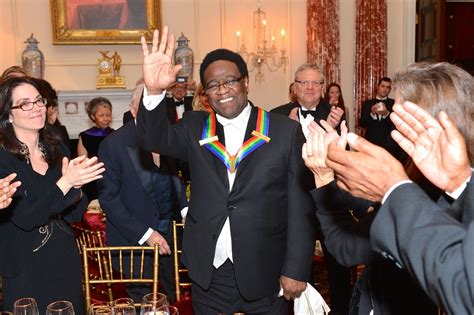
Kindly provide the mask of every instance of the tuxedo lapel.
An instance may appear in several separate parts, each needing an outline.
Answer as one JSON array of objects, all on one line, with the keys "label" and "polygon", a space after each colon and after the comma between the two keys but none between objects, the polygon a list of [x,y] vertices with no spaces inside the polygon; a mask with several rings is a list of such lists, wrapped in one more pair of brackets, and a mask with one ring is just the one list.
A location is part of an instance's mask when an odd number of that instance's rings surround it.
[{"label": "tuxedo lapel", "polygon": [[[252,110],[249,118],[246,130],[244,139],[244,143],[250,138],[252,137],[252,133],[256,128],[258,109],[257,107],[252,106]],[[245,169],[249,164],[253,157],[255,152],[253,152],[247,156],[239,163],[236,174],[235,180],[237,180],[244,171]],[[259,150],[258,148],[257,151]]]},{"label": "tuxedo lapel", "polygon": [[153,164],[151,156],[151,153],[147,152],[136,147],[127,146],[127,152],[131,160],[137,174],[144,188],[148,194],[152,197],[155,202],[157,202],[157,198],[155,189],[154,185],[153,174],[152,170]]}]

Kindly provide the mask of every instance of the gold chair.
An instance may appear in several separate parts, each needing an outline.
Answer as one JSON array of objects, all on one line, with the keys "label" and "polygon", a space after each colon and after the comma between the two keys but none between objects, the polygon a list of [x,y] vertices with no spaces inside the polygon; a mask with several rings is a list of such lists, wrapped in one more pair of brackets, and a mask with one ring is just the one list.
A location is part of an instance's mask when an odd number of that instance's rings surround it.
[{"label": "gold chair", "polygon": [[178,229],[184,230],[184,224],[173,221],[173,243],[174,273],[175,277],[176,297],[177,302],[181,301],[181,290],[185,288],[190,288],[191,284],[190,282],[181,282],[181,275],[188,273],[188,270],[184,268],[180,268],[180,256],[182,252],[179,246],[178,233]]},{"label": "gold chair", "polygon": [[[106,284],[110,287],[112,284],[123,283],[121,284],[132,283],[138,283],[142,284],[147,283],[151,284],[153,293],[158,293],[158,271],[159,257],[158,244],[154,246],[134,246],[112,247],[89,247],[82,245],[83,269],[85,291],[85,309],[87,310],[91,303],[91,290],[94,285]],[[151,277],[147,277],[144,272],[145,254],[150,253],[153,255],[153,273]],[[99,262],[99,269],[97,277],[90,277],[90,257],[95,257],[95,260]],[[112,268],[112,257],[116,255],[119,261],[118,270]],[[124,274],[124,266],[128,268],[129,275]],[[113,295],[110,289],[109,301],[113,301]],[[136,259],[133,258],[139,256],[138,264],[135,264]]]}]

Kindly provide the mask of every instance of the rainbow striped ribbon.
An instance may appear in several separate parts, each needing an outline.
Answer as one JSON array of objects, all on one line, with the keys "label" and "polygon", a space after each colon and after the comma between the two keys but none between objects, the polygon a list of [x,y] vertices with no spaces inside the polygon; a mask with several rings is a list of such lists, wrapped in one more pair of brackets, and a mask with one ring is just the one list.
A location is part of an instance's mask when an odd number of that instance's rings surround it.
[{"label": "rainbow striped ribbon", "polygon": [[234,173],[242,160],[257,149],[271,140],[268,136],[269,126],[269,113],[258,107],[258,113],[256,127],[254,131],[252,131],[252,137],[245,141],[236,154],[232,156],[228,153],[224,145],[220,142],[216,133],[216,120],[215,113],[211,113],[205,123],[202,133],[202,138],[199,142],[201,146],[203,146],[218,158],[226,167],[230,173]]}]

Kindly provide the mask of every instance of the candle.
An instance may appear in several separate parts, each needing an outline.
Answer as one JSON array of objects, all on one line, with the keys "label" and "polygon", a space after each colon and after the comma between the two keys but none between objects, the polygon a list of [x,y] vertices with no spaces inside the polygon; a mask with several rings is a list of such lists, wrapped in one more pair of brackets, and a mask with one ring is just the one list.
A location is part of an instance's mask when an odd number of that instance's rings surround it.
[{"label": "candle", "polygon": [[262,21],[263,27],[263,38],[265,41],[266,25],[267,21],[265,19]]},{"label": "candle", "polygon": [[240,36],[241,34],[239,30],[236,31],[237,41],[237,51],[241,50],[240,49]]},{"label": "candle", "polygon": [[285,34],[286,34],[284,29],[281,30],[282,44],[282,49],[285,49]]}]

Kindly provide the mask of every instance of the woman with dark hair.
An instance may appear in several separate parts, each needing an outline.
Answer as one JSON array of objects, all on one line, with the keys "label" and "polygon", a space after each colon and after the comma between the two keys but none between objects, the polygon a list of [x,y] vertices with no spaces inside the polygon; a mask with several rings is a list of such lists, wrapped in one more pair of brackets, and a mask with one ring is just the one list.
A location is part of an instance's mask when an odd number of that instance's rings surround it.
[{"label": "woman with dark hair", "polygon": [[10,206],[0,213],[0,272],[3,282],[3,301],[5,310],[11,310],[15,300],[24,297],[34,297],[37,301],[41,313],[49,303],[59,300],[68,300],[72,302],[77,314],[83,314],[83,305],[81,275],[81,261],[76,245],[74,235],[68,223],[80,220],[87,203],[80,190],[82,185],[100,178],[104,169],[102,163],[97,163],[97,158],[90,159],[82,157],[69,161],[67,157],[69,152],[59,138],[51,129],[51,125],[46,124],[47,99],[40,95],[38,81],[27,77],[8,78],[0,86],[0,178],[15,172],[21,184],[13,196]]},{"label": "woman with dark hair", "polygon": [[58,118],[59,112],[58,99],[57,94],[55,90],[48,81],[41,79],[36,79],[40,86],[40,92],[47,100],[47,122],[55,127],[52,129],[55,130],[60,137],[62,141],[69,150],[70,148],[70,140],[69,135],[65,126],[61,124]]},{"label": "woman with dark hair", "polygon": [[341,88],[339,84],[337,83],[332,83],[328,85],[327,90],[326,96],[324,97],[324,101],[330,104],[330,105],[338,107],[344,110],[346,121],[346,125],[350,124],[349,123],[348,120],[349,114],[347,109],[345,106]]},{"label": "woman with dark hair", "polygon": [[[115,129],[110,128],[109,126],[112,121],[112,103],[106,98],[102,97],[98,97],[91,100],[86,108],[88,116],[95,125],[95,126],[84,131],[79,134],[77,149],[78,156],[85,156],[89,157],[97,156],[100,143]],[[97,184],[94,182],[84,186],[83,190],[90,202],[91,201],[98,198]]]}]

